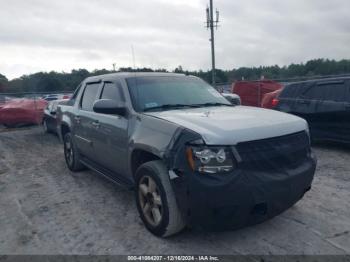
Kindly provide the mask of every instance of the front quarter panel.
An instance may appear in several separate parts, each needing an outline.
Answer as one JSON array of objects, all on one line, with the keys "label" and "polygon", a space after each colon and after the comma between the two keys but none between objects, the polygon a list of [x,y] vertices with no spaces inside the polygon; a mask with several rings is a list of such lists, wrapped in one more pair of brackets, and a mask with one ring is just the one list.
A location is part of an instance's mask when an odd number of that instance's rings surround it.
[{"label": "front quarter panel", "polygon": [[[129,159],[131,159],[131,155],[134,150],[139,149],[144,150],[153,154],[162,159],[168,168],[173,169],[176,161],[176,156],[181,150],[187,142],[202,138],[199,134],[195,133],[173,123],[154,117],[140,114],[135,116],[131,119],[129,128],[130,132],[129,154]],[[183,135],[184,133],[190,134],[184,139]],[[132,170],[130,164],[130,171]]]},{"label": "front quarter panel", "polygon": [[129,153],[136,149],[145,150],[161,158],[162,158],[165,150],[177,128],[175,124],[159,119],[140,114],[134,116],[130,119],[129,128],[129,133],[130,141],[129,146],[130,148]]}]

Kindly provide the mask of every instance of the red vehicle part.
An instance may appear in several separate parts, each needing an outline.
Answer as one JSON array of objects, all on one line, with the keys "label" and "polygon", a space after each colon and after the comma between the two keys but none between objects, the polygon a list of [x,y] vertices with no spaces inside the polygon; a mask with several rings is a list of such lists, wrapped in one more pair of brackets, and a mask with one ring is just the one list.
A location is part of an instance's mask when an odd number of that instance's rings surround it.
[{"label": "red vehicle part", "polygon": [[232,88],[232,93],[238,94],[239,95],[241,99],[242,105],[260,107],[261,105],[262,99],[265,94],[268,93],[281,89],[283,87],[280,83],[270,80],[263,80],[259,81],[240,81],[233,83]]},{"label": "red vehicle part", "polygon": [[63,95],[62,99],[70,99],[71,97],[71,95]]},{"label": "red vehicle part", "polygon": [[266,93],[263,97],[261,105],[261,107],[269,109],[272,109],[277,106],[278,102],[279,102],[278,97],[282,90],[283,89],[281,89],[268,93]]},{"label": "red vehicle part", "polygon": [[42,122],[44,111],[47,105],[47,101],[40,99],[36,100],[30,99],[14,99],[4,104],[0,111],[0,123],[7,126],[11,126],[31,124],[39,124]]}]

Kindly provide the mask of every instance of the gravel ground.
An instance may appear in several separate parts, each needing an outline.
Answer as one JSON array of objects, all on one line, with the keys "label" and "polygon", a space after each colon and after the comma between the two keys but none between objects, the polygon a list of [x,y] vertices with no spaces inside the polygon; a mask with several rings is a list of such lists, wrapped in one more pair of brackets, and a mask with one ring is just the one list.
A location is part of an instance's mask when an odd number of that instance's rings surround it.
[{"label": "gravel ground", "polygon": [[218,254],[350,254],[350,149],[333,145],[318,145],[313,148],[319,160],[317,171],[312,190],[307,193],[304,198],[293,207],[276,218],[259,225],[235,231],[218,233],[198,232],[189,230],[169,239],[160,239],[153,236],[143,227],[136,210],[133,193],[119,188],[90,171],[73,174],[65,166],[62,147],[55,136],[44,134],[39,127],[8,132],[0,132],[0,254]]}]

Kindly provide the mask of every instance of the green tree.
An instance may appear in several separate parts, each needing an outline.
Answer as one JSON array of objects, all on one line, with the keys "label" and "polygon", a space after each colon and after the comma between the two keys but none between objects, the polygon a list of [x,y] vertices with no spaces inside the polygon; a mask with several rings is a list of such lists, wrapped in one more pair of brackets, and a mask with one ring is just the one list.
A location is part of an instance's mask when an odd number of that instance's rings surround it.
[{"label": "green tree", "polygon": [[[297,78],[339,74],[350,74],[350,60],[345,59],[338,61],[326,59],[314,59],[305,63],[293,64],[281,67],[277,65],[270,66],[248,67],[235,68],[230,70],[226,70],[216,69],[216,83],[222,83],[231,82],[244,79],[247,80],[258,80],[263,76],[268,79],[278,79]],[[40,92],[63,91],[73,91],[83,80],[89,76],[112,73],[115,72],[104,69],[93,70],[92,73],[85,69],[77,69],[70,72],[40,72],[29,75],[24,75],[19,78],[9,81],[5,76],[0,74],[0,91],[13,92],[25,92],[36,91]],[[202,70],[196,71],[192,71],[186,70],[180,65],[172,71],[174,72],[197,76],[211,84],[211,70],[204,71]],[[123,67],[118,70],[120,72],[167,72],[166,69],[139,68]]]},{"label": "green tree", "polygon": [[5,75],[0,74],[0,92],[3,92],[5,89],[8,83],[8,80]]}]

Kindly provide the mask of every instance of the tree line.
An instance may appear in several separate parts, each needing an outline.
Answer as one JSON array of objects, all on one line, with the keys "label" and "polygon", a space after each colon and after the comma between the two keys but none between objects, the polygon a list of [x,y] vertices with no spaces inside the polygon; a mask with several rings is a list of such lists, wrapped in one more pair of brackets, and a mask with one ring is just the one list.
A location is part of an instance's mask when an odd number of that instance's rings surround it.
[{"label": "tree line", "polygon": [[[263,77],[266,79],[281,79],[311,77],[329,75],[350,74],[350,60],[344,59],[339,61],[324,59],[314,59],[305,63],[293,64],[281,67],[277,65],[271,66],[249,67],[242,67],[237,69],[227,70],[216,69],[216,83],[231,83],[238,80],[257,80]],[[0,92],[40,92],[63,91],[71,91],[75,89],[82,80],[89,76],[112,73],[117,71],[108,70],[104,69],[100,70],[89,71],[85,69],[80,69],[69,72],[40,72],[28,75],[24,75],[18,78],[9,81],[4,75],[0,74]],[[211,71],[194,71],[184,70],[181,65],[171,72],[193,75],[197,76],[210,83],[211,81]],[[119,68],[118,72],[169,72],[163,69],[140,68],[134,69],[129,67],[127,68]]]}]

